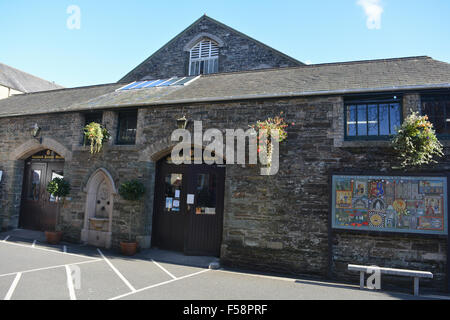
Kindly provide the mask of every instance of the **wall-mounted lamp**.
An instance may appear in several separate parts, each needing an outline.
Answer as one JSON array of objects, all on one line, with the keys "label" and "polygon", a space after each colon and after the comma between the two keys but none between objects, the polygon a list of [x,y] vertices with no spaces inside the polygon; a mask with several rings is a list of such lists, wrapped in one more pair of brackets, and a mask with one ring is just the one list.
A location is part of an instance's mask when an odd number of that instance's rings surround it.
[{"label": "wall-mounted lamp", "polygon": [[178,129],[186,129],[187,125],[189,121],[186,117],[187,116],[183,116],[182,118],[177,119],[177,125]]},{"label": "wall-mounted lamp", "polygon": [[41,129],[37,124],[38,123],[35,123],[31,131],[31,135],[35,138],[38,136]]}]

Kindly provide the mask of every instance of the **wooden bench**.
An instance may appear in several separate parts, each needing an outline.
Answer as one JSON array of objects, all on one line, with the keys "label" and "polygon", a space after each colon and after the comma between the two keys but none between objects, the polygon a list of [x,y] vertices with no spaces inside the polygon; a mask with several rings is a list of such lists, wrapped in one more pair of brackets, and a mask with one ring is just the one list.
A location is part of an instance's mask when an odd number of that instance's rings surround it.
[{"label": "wooden bench", "polygon": [[373,273],[374,269],[376,268],[381,272],[379,273],[383,274],[398,276],[407,276],[414,277],[414,295],[417,296],[419,295],[419,278],[433,278],[433,274],[431,272],[411,270],[401,269],[387,268],[374,266],[370,266],[356,265],[348,264],[348,271],[356,271],[360,272],[360,289],[364,289],[364,275],[369,272]]}]

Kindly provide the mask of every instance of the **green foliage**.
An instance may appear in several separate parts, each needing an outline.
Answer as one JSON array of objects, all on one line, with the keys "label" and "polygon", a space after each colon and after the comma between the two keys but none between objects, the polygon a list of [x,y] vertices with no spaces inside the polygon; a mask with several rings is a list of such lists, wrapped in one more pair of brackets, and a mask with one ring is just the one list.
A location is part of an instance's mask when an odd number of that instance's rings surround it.
[{"label": "green foliage", "polygon": [[403,168],[423,165],[437,162],[432,158],[435,156],[443,157],[443,147],[437,138],[432,124],[428,120],[427,116],[421,116],[416,112],[412,112],[412,114],[405,119],[402,125],[398,130],[391,143],[393,148],[397,153],[400,164]]},{"label": "green foliage", "polygon": [[119,187],[119,193],[125,200],[129,200],[134,201],[138,200],[143,196],[145,192],[145,188],[143,184],[140,182],[136,180],[132,180],[124,183]]},{"label": "green foliage", "polygon": [[85,145],[88,140],[90,143],[90,150],[91,154],[99,153],[101,150],[104,142],[108,141],[110,139],[110,135],[107,129],[100,124],[95,122],[92,122],[84,127]]},{"label": "green foliage", "polygon": [[64,178],[59,178],[57,177],[48,183],[47,187],[47,191],[53,196],[59,198],[67,196],[70,192],[71,188],[69,182],[63,179]]},{"label": "green foliage", "polygon": [[[267,156],[267,163],[269,167],[272,161],[273,141],[274,137],[271,135],[274,130],[278,136],[278,142],[280,143],[288,139],[287,138],[288,134],[286,130],[289,125],[283,117],[283,112],[281,112],[280,115],[273,118],[269,118],[263,121],[257,121],[257,123],[249,126],[257,132],[257,137],[258,147],[257,151],[263,156]],[[294,125],[294,123],[291,124]]]}]

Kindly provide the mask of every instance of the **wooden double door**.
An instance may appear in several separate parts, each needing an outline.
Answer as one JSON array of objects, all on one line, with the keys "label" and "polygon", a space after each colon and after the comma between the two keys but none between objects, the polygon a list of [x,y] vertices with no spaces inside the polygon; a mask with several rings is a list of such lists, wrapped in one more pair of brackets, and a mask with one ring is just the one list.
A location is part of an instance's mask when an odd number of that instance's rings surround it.
[{"label": "wooden double door", "polygon": [[207,165],[175,165],[163,160],[158,162],[155,189],[155,200],[153,224],[153,246],[158,248],[183,252],[188,255],[204,255],[219,256],[222,238],[225,171],[225,166]]},{"label": "wooden double door", "polygon": [[42,231],[55,229],[57,221],[58,205],[55,198],[48,193],[46,189],[48,183],[56,177],[63,177],[64,161],[45,162],[40,160],[38,161],[30,159],[26,161],[24,175],[21,206],[19,221],[19,227],[25,229]]}]

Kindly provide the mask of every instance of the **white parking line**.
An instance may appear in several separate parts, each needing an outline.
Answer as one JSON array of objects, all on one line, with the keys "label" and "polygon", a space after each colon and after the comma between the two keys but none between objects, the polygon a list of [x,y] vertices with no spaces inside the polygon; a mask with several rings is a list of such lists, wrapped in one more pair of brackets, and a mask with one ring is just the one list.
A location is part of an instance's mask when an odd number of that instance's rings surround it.
[{"label": "white parking line", "polygon": [[130,292],[122,295],[111,298],[108,300],[115,300],[134,294],[147,290],[157,287],[161,286],[177,281],[197,275],[210,271],[210,269],[206,269],[189,275],[184,276],[174,279],[163,282],[153,285],[143,288],[133,291],[135,292]]},{"label": "white parking line", "polygon": [[63,252],[66,253],[67,253],[67,247],[65,244],[63,247]]},{"label": "white parking line", "polygon": [[4,300],[10,300],[20,279],[22,274],[19,271],[16,276],[14,280],[5,297]]},{"label": "white parking line", "polygon": [[67,278],[67,284],[69,291],[70,299],[73,300],[77,300],[76,298],[74,286],[73,279],[71,275],[71,271],[69,265],[67,265],[65,266]]},{"label": "white parking line", "polygon": [[163,267],[158,263],[152,259],[151,261],[156,265],[167,274],[173,279],[177,279],[177,277],[176,277]]},{"label": "white parking line", "polygon": [[35,248],[36,242],[36,240],[34,240],[31,247],[34,248]]},{"label": "white parking line", "polygon": [[10,237],[9,235],[8,236],[7,235],[3,241],[2,239],[2,242],[6,242]]},{"label": "white parking line", "polygon": [[119,277],[128,287],[132,292],[136,292],[136,290],[129,282],[114,266],[103,254],[100,249],[97,248],[97,250],[104,260]]},{"label": "white parking line", "polygon": [[14,272],[5,274],[1,274],[0,277],[3,277],[13,275],[20,273],[27,273],[39,271],[46,270],[54,269],[64,267],[68,265],[78,265],[92,263],[96,262],[103,261],[103,259],[99,259],[95,260],[85,261],[82,262],[67,264],[53,266],[40,268],[32,269],[18,272]]},{"label": "white parking line", "polygon": [[[60,254],[64,254],[89,259],[95,260],[99,258],[90,257],[78,254],[70,253],[65,253],[55,250],[48,249],[39,247],[33,247],[34,250],[40,250],[55,253]],[[25,245],[17,243],[11,242],[7,242],[4,239],[2,243],[5,243],[9,245],[13,245],[22,247],[31,248],[29,245]],[[8,236],[7,238],[9,238]]]}]

